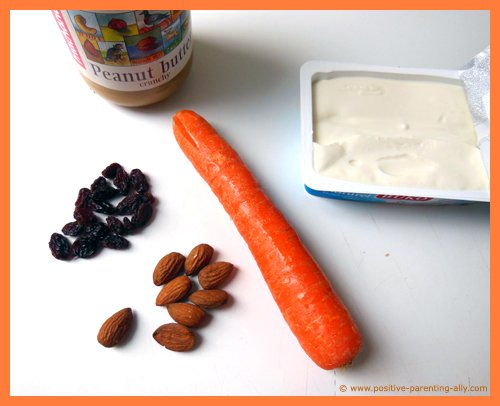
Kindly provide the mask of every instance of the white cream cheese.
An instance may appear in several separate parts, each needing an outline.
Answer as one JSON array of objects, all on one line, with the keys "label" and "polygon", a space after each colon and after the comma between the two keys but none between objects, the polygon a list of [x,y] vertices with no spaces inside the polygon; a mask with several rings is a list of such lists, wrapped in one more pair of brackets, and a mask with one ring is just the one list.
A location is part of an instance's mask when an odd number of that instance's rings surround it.
[{"label": "white cream cheese", "polygon": [[323,175],[342,180],[376,185],[430,188],[453,190],[487,190],[489,182],[481,157],[477,139],[463,88],[459,83],[428,80],[394,79],[352,75],[320,80],[313,83],[313,163],[315,171]]}]

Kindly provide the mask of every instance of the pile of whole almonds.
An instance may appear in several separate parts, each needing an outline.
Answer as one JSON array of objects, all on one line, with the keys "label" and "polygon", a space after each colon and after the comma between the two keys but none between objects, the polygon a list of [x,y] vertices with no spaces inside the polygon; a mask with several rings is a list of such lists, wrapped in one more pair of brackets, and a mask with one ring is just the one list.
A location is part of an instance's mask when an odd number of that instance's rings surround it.
[{"label": "pile of whole almonds", "polygon": [[[160,259],[153,272],[153,283],[158,286],[163,286],[156,299],[156,306],[166,306],[168,312],[175,323],[162,324],[153,334],[153,338],[161,345],[172,351],[189,351],[196,345],[196,338],[190,328],[200,326],[206,315],[206,310],[220,307],[228,301],[229,297],[227,292],[217,288],[224,283],[235,268],[231,263],[220,261],[210,263],[214,250],[209,244],[199,244],[191,250],[187,257],[177,252],[171,252]],[[98,342],[105,347],[114,347],[122,342],[131,328],[134,316],[131,308],[126,308],[117,312],[107,319],[99,330],[97,338]],[[193,280],[196,275],[202,289],[196,290]]]},{"label": "pile of whole almonds", "polygon": [[[194,347],[196,340],[190,328],[200,326],[205,317],[207,309],[214,309],[226,303],[229,297],[227,292],[217,288],[223,284],[235,268],[231,263],[220,261],[210,263],[214,250],[209,244],[199,244],[191,250],[187,257],[177,252],[171,252],[160,259],[153,273],[153,281],[156,286],[163,286],[156,299],[156,306],[166,306],[168,313],[175,322],[162,325],[153,333],[154,339],[161,345],[172,351],[188,351]],[[192,279],[196,276],[202,289],[193,291],[194,284]],[[184,271],[184,275],[180,274]]]}]

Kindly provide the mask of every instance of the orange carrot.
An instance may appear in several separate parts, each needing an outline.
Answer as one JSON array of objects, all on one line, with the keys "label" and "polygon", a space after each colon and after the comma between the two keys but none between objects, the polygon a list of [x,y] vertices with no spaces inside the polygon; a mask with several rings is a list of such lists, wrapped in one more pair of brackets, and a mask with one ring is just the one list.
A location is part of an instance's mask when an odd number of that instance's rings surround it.
[{"label": "orange carrot", "polygon": [[194,112],[183,110],[173,116],[173,128],[176,139],[181,148],[195,168],[208,184],[232,219],[250,249],[275,300],[290,328],[307,354],[316,364],[325,369],[332,369],[349,364],[361,348],[361,336],[349,313],[312,257],[302,243],[296,233],[284,217],[265,194],[238,155],[217,133],[206,120]]}]

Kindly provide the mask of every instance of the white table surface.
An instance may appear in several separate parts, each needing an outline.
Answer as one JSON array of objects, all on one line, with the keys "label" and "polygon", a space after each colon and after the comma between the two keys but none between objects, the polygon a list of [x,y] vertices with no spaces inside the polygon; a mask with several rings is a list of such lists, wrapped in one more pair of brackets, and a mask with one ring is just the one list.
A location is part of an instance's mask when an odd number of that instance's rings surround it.
[{"label": "white table surface", "polygon": [[[427,68],[459,68],[489,44],[489,13],[480,11],[320,11],[316,12],[196,11],[192,13],[195,53],[193,71],[182,89],[171,99],[152,107],[134,110],[116,107],[90,92],[81,79],[49,11],[13,12],[11,18],[11,395],[353,395],[350,385],[489,385],[489,205],[483,204],[455,207],[415,207],[335,201],[311,196],[304,191],[300,178],[299,67],[310,59]],[[307,358],[283,320],[246,245],[213,194],[187,161],[175,142],[171,128],[171,114],[182,108],[194,109],[211,121],[242,156],[273,200],[293,224],[352,313],[364,336],[364,349],[351,367],[335,371],[323,371]],[[132,248],[124,252],[105,251],[92,260],[58,261],[51,257],[47,244],[50,236],[70,220],[78,188],[88,186],[104,167],[115,160],[129,169],[139,167],[149,175],[159,203],[154,222],[141,233],[131,237]],[[152,284],[151,274],[159,258],[170,251],[187,252],[200,241],[215,246],[218,259],[233,262],[238,269],[227,289],[235,299],[227,308],[212,312],[213,318],[198,332],[203,342],[191,353],[173,353],[159,346],[150,336],[159,325],[171,321],[166,311],[153,303],[159,289]],[[96,335],[103,320],[122,307],[132,307],[138,320],[132,336],[122,348],[106,349],[97,344]],[[30,26],[44,31],[34,44]]]}]

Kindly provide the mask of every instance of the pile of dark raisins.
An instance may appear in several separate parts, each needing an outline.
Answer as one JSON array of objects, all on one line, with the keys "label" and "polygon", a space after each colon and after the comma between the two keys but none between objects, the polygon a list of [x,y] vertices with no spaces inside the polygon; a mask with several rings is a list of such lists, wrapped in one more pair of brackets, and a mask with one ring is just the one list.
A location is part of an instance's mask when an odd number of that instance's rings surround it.
[{"label": "pile of dark raisins", "polygon": [[[153,206],[155,199],[150,191],[150,186],[146,177],[140,169],[133,169],[129,175],[119,163],[113,163],[102,171],[102,175],[96,179],[89,188],[80,188],[73,215],[75,220],[66,224],[62,229],[63,235],[59,233],[52,233],[49,243],[50,250],[55,258],[62,260],[70,259],[75,257],[88,258],[96,255],[102,248],[125,249],[129,247],[129,241],[124,237],[147,225],[153,214]],[[124,196],[115,206],[109,201]],[[72,244],[66,236],[76,237]],[[105,222],[101,221],[105,215]],[[104,215],[100,216],[95,213]]]}]

